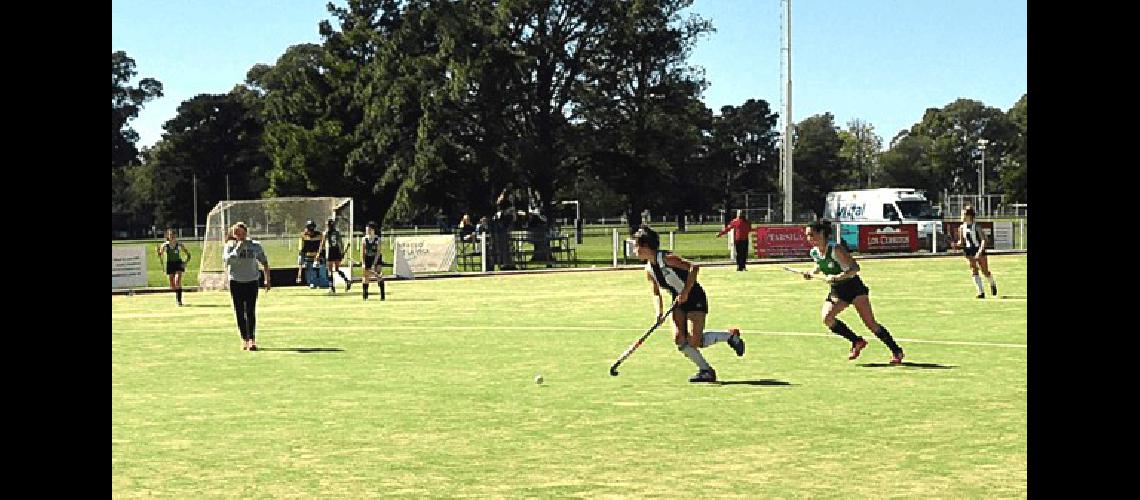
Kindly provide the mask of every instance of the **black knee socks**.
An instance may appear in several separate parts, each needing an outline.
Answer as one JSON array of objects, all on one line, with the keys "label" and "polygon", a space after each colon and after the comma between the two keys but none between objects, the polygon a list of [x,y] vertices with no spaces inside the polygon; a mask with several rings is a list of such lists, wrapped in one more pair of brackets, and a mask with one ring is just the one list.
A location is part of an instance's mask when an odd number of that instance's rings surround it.
[{"label": "black knee socks", "polygon": [[895,342],[890,333],[885,327],[886,326],[879,325],[879,331],[875,332],[875,336],[881,340],[891,351],[893,353],[897,353],[901,351],[901,347]]},{"label": "black knee socks", "polygon": [[846,339],[853,343],[862,339],[854,333],[847,325],[840,320],[836,319],[830,328],[830,331]]}]

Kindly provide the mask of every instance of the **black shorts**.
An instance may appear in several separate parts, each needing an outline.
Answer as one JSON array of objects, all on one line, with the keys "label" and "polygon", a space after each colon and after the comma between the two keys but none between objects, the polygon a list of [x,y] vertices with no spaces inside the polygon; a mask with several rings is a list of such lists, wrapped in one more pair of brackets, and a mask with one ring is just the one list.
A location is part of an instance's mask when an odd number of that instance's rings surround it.
[{"label": "black shorts", "polygon": [[181,261],[176,261],[170,262],[169,260],[166,264],[166,275],[172,275],[181,272],[185,272],[185,263]]},{"label": "black shorts", "polygon": [[707,314],[709,311],[707,296],[702,288],[693,287],[685,303],[678,305],[676,309],[686,312],[702,312]]},{"label": "black shorts", "polygon": [[364,256],[364,267],[370,269],[377,263],[381,265],[383,264],[382,258],[378,256]]},{"label": "black shorts", "polygon": [[831,285],[831,290],[825,300],[829,302],[835,303],[837,299],[851,305],[857,296],[869,294],[869,290],[858,275],[854,277],[840,283]]},{"label": "black shorts", "polygon": [[334,248],[328,248],[328,255],[327,260],[331,262],[338,262],[344,259],[340,249]]},{"label": "black shorts", "polygon": [[[963,250],[965,255],[971,257],[975,257],[978,253],[978,249],[979,251],[980,247],[967,247]],[[985,255],[983,251],[982,255]]]}]

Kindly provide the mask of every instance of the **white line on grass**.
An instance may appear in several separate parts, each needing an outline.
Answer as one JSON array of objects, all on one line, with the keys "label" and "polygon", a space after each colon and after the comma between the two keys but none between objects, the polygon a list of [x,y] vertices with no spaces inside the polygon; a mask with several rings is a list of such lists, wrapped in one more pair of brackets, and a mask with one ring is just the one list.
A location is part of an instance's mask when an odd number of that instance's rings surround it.
[{"label": "white line on grass", "polygon": [[[370,326],[364,325],[342,326],[322,326],[318,325],[306,326],[281,326],[259,325],[263,330],[270,331],[355,330],[440,330],[440,326]],[[635,328],[560,326],[482,326],[463,325],[464,329],[475,330],[507,330],[526,331],[539,330],[612,331],[630,332],[642,330]],[[896,338],[897,341],[921,343],[1010,348],[1027,348],[1027,344],[1019,344],[918,339]],[[741,329],[747,334],[751,335],[792,336],[826,338],[835,337],[835,335],[812,332],[794,332],[772,331]],[[148,329],[114,329],[122,332],[135,331],[152,331]]]}]

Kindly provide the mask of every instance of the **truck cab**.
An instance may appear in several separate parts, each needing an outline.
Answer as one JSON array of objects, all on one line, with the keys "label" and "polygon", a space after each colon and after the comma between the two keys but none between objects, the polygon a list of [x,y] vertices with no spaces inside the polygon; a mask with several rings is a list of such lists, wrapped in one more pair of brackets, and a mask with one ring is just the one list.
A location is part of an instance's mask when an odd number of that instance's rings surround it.
[{"label": "truck cab", "polygon": [[[942,224],[931,203],[922,191],[911,188],[881,188],[875,189],[831,192],[827,194],[823,217],[838,223],[855,225],[866,224],[914,223],[918,225],[919,248],[927,249],[931,247],[930,237],[937,237],[942,233]],[[856,248],[857,241],[850,241],[856,232],[843,231],[843,237],[851,248]],[[938,238],[940,250],[945,248],[944,238]]]}]

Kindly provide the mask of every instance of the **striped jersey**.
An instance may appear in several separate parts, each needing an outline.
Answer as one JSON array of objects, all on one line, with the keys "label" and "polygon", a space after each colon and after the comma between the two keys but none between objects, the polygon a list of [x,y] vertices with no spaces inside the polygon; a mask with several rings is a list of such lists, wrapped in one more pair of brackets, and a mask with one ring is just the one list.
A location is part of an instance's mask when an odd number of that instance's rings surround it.
[{"label": "striped jersey", "polygon": [[[683,291],[689,274],[689,270],[674,268],[667,265],[664,258],[672,252],[664,251],[658,251],[654,259],[646,263],[645,269],[654,279],[658,286],[667,289],[674,298]],[[702,289],[699,283],[694,283],[693,288],[690,293],[695,294]]]},{"label": "striped jersey", "polygon": [[303,233],[300,238],[299,247],[299,251],[305,258],[312,259],[317,257],[321,238],[321,231],[314,231],[310,234]]},{"label": "striped jersey", "polygon": [[959,227],[960,235],[964,241],[966,248],[971,249],[980,247],[981,243],[984,241],[985,235],[981,226],[980,226],[976,222],[968,224],[964,223]]}]

